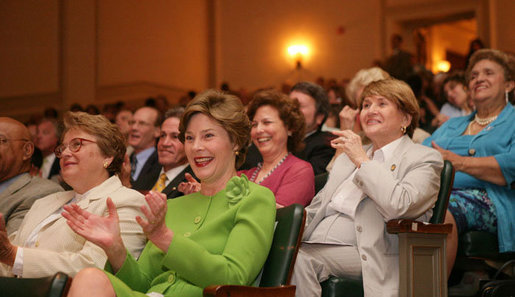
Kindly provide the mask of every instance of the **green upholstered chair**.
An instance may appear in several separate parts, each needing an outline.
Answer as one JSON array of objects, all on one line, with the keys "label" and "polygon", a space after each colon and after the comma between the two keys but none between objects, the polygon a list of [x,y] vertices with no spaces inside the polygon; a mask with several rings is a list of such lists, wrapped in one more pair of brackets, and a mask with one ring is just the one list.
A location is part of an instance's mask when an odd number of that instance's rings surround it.
[{"label": "green upholstered chair", "polygon": [[211,286],[204,289],[204,296],[225,296],[229,297],[248,296],[289,296],[293,297],[295,294],[295,286],[289,285],[291,278],[293,269],[303,232],[305,221],[305,212],[303,207],[297,203],[277,210],[276,221],[276,225],[271,249],[264,265],[258,287],[230,285],[221,285]]},{"label": "green upholstered chair", "polygon": [[[410,220],[393,220],[387,223],[387,232],[400,234],[403,233],[410,233],[410,236],[419,233],[415,236],[429,237],[435,234],[443,234],[435,236],[445,237],[445,234],[450,232],[450,225],[442,225],[445,215],[454,179],[454,169],[451,162],[444,160],[444,166],[441,173],[440,189],[438,195],[437,201],[433,209],[433,215],[430,221],[430,225],[420,223]],[[361,280],[354,280],[337,277],[330,277],[329,279],[321,283],[323,297],[361,297],[364,295],[363,290],[363,285]],[[445,260],[441,265],[440,270],[445,271]],[[417,224],[416,231],[412,229],[413,224]],[[400,250],[402,250],[401,242],[399,242]],[[446,290],[442,293],[446,296]],[[400,296],[403,296],[403,292],[400,292]],[[445,289],[446,287],[446,279],[445,282]],[[401,281],[402,284],[402,276]]]},{"label": "green upholstered chair", "polygon": [[38,278],[24,278],[0,277],[0,297],[57,297],[66,296],[71,280],[66,274],[59,272],[53,276]]}]

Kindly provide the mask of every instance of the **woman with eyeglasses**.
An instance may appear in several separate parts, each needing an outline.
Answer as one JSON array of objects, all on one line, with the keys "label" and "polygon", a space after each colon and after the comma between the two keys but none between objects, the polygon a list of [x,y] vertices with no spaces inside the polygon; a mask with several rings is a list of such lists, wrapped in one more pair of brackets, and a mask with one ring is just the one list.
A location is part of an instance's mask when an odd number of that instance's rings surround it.
[{"label": "woman with eyeglasses", "polygon": [[107,257],[102,249],[72,231],[62,216],[63,206],[74,203],[94,214],[107,215],[109,206],[116,209],[119,217],[121,236],[127,249],[134,257],[138,257],[146,241],[143,230],[133,218],[142,214],[140,207],[144,204],[144,197],[139,192],[124,187],[116,174],[120,172],[125,152],[124,138],[118,128],[101,115],[90,115],[83,112],[69,113],[65,115],[61,143],[55,150],[56,157],[60,158],[61,174],[64,180],[74,190],[52,194],[35,202],[25,217],[19,229],[8,237],[2,219],[0,223],[0,275],[28,278],[48,276],[60,271],[72,276],[85,267],[104,267]]}]

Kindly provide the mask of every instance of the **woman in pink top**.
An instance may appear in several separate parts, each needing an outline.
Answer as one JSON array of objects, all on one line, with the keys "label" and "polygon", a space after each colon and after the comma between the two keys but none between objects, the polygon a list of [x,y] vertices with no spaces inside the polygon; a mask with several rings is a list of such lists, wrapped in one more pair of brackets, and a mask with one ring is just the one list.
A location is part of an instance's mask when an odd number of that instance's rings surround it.
[{"label": "woman in pink top", "polygon": [[274,90],[266,90],[257,92],[249,104],[247,113],[252,122],[251,139],[260,152],[264,160],[257,167],[237,172],[247,176],[249,180],[268,188],[273,192],[276,198],[277,207],[281,207],[296,203],[306,206],[310,203],[314,195],[314,173],[311,164],[294,156],[292,153],[302,149],[305,126],[304,119],[300,109],[298,101],[291,99],[286,95]]}]

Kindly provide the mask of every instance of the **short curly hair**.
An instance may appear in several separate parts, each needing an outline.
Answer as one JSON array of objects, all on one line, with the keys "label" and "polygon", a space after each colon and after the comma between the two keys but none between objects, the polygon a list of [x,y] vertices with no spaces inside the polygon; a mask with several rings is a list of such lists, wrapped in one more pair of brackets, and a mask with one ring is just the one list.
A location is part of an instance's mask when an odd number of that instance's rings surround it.
[{"label": "short curly hair", "polygon": [[64,115],[63,122],[63,131],[61,134],[61,142],[67,132],[73,129],[77,129],[92,135],[97,140],[97,145],[105,157],[113,157],[113,161],[111,163],[106,169],[110,176],[121,172],[123,162],[126,151],[125,139],[117,126],[113,124],[103,115],[92,115],[85,112],[68,112]]},{"label": "short curly hair", "polygon": [[236,154],[235,164],[235,168],[239,168],[244,163],[250,140],[250,122],[245,112],[244,107],[240,99],[236,96],[215,90],[208,90],[192,98],[186,107],[179,126],[179,140],[184,143],[186,129],[193,115],[201,113],[209,117],[219,123],[228,133],[231,141],[238,146],[238,150],[239,154]]},{"label": "short curly hair", "polygon": [[305,133],[305,120],[300,108],[299,102],[276,90],[271,89],[256,92],[248,106],[247,114],[249,119],[253,119],[259,107],[268,105],[274,108],[278,111],[280,118],[288,130],[290,130],[292,135],[288,137],[287,144],[287,148],[289,152],[297,152],[302,150],[304,146],[303,140]]}]

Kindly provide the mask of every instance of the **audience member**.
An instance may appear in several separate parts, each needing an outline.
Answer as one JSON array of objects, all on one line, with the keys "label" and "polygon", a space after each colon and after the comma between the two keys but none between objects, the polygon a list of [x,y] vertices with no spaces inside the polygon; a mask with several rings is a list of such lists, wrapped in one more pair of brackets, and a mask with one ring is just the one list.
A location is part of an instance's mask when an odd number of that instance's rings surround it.
[{"label": "audience member", "polygon": [[[69,224],[76,232],[99,245],[108,255],[107,272],[96,269],[87,269],[80,272],[74,279],[69,293],[69,297],[84,296],[180,296],[202,296],[203,287],[214,284],[250,285],[254,282],[267,257],[274,231],[275,206],[273,194],[267,189],[248,181],[246,176],[236,177],[236,169],[244,159],[249,141],[250,124],[240,101],[237,97],[214,91],[209,91],[199,95],[188,104],[180,125],[180,139],[184,142],[185,152],[194,172],[201,179],[201,192],[166,201],[164,194],[153,192],[145,196],[150,208],[143,208],[146,219],[139,217],[135,218],[143,228],[149,240],[144,251],[138,260],[127,252],[117,230],[118,221],[115,210],[111,210],[108,217],[99,217],[81,209],[77,206],[67,207]],[[79,222],[83,216],[87,218],[84,223]]]},{"label": "audience member", "polygon": [[119,110],[115,117],[115,124],[117,125],[125,139],[127,140],[130,132],[130,123],[132,119],[133,115],[132,111],[131,111],[127,109],[121,109],[123,110]]},{"label": "audience member", "polygon": [[[74,190],[52,194],[37,200],[26,215],[18,231],[12,234],[8,240],[6,236],[0,236],[0,260],[3,264],[0,268],[0,275],[15,275],[26,278],[49,276],[61,271],[72,276],[84,267],[104,267],[107,256],[99,247],[74,233],[68,226],[65,218],[60,216],[64,206],[70,203],[75,203],[95,214],[102,215],[107,212],[106,200],[110,210],[117,208],[120,222],[119,230],[124,241],[130,252],[137,256],[145,244],[145,237],[141,228],[133,218],[141,213],[140,207],[144,204],[143,196],[136,191],[124,188],[116,175],[120,170],[125,152],[123,137],[116,126],[112,124],[103,116],[95,116],[82,112],[72,113],[65,114],[62,144],[56,148],[56,154],[61,163],[63,178]],[[5,232],[5,228],[0,223],[0,234]]]},{"label": "audience member", "polygon": [[92,104],[90,104],[85,107],[85,112],[87,112],[89,114],[94,115],[98,115],[100,114],[100,110],[99,109],[96,105]]},{"label": "audience member", "polygon": [[300,104],[300,109],[304,116],[306,128],[306,133],[304,138],[305,148],[295,155],[312,164],[315,175],[326,172],[326,167],[334,154],[335,150],[331,147],[330,142],[333,137],[331,133],[321,131],[321,128],[327,118],[329,110],[329,105],[327,95],[322,87],[310,82],[300,82],[293,86],[290,93],[290,98],[297,99]]},{"label": "audience member", "polygon": [[128,144],[133,147],[134,151],[130,157],[131,167],[131,184],[133,189],[140,190],[150,190],[159,176],[160,170],[160,166],[158,162],[158,156],[156,148],[156,140],[160,135],[161,116],[159,111],[152,107],[145,107],[139,109],[134,113],[133,118],[130,122],[130,128]]},{"label": "audience member", "polygon": [[472,40],[469,45],[469,51],[467,55],[466,60],[465,69],[467,69],[470,61],[471,56],[478,50],[481,49],[486,48],[481,40],[482,39],[477,38],[477,39]]},{"label": "audience member", "polygon": [[417,143],[421,143],[427,137],[429,132],[433,132],[435,128],[432,123],[433,119],[439,114],[439,110],[435,103],[429,97],[425,95],[424,88],[424,80],[422,72],[418,73],[420,74],[415,74],[409,77],[406,81],[414,93],[417,99],[420,108],[420,112],[419,127],[427,133],[418,133],[419,135],[424,134],[421,141],[415,140],[415,132],[414,137],[414,141]]},{"label": "audience member", "polygon": [[58,144],[59,140],[59,125],[56,119],[50,118],[44,118],[39,124],[37,130],[37,139],[35,145],[41,152],[43,156],[43,161],[40,170],[42,178],[52,179],[53,177],[56,182],[58,180],[54,178],[58,176],[60,172],[60,167],[59,160],[55,157],[54,151]]},{"label": "audience member", "polygon": [[442,158],[436,151],[412,142],[410,138],[414,132],[418,119],[418,105],[415,97],[408,85],[395,79],[386,79],[370,83],[363,91],[360,118],[363,130],[373,144],[363,147],[360,136],[350,130],[335,132],[339,137],[332,141],[332,145],[345,151],[336,160],[325,187],[317,194],[306,210],[307,214],[306,227],[294,270],[292,284],[296,285],[296,296],[321,296],[320,283],[332,275],[359,279],[363,278],[364,296],[399,296],[398,236],[387,234],[385,222],[391,219],[406,218],[426,221],[430,219],[439,188],[440,174],[443,164]]},{"label": "audience member", "polygon": [[413,74],[414,70],[413,69],[414,63],[412,54],[402,49],[403,38],[398,34],[392,34],[391,41],[392,55],[387,58],[384,65],[384,69],[393,77],[402,80],[406,80],[409,76]]},{"label": "audience member", "polygon": [[515,134],[515,109],[508,101],[515,87],[515,59],[498,50],[482,49],[472,55],[467,72],[468,85],[471,98],[477,110],[468,116],[449,119],[423,144],[431,145],[441,153],[443,158],[452,162],[456,170],[455,178],[445,222],[453,225],[452,231],[447,240],[447,266],[449,274],[453,266],[458,244],[458,235],[470,230],[486,231],[498,236],[500,252],[515,252],[515,170],[515,156],[514,152]]},{"label": "audience member", "polygon": [[472,110],[471,102],[469,99],[469,94],[466,81],[465,76],[462,72],[456,72],[448,75],[443,82],[443,95],[448,100],[442,107],[439,113],[433,121],[433,126],[440,126],[450,118],[458,117],[470,114]]},{"label": "audience member", "polygon": [[159,163],[162,167],[158,178],[155,182],[152,190],[166,194],[168,199],[184,195],[178,189],[179,184],[183,182],[187,182],[185,175],[188,174],[190,178],[194,178],[193,172],[187,160],[184,150],[184,145],[179,139],[179,128],[180,120],[185,109],[181,107],[177,107],[169,110],[165,113],[164,120],[161,126],[161,130],[159,140],[157,145],[158,159]]},{"label": "audience member", "polygon": [[275,196],[278,208],[295,203],[308,206],[314,195],[314,174],[311,164],[294,156],[292,153],[299,151],[302,147],[305,127],[303,115],[300,110],[298,102],[275,90],[265,90],[256,93],[248,107],[248,115],[252,122],[251,139],[264,160],[254,168],[238,172],[248,176],[251,181],[271,189]]},{"label": "audience member", "polygon": [[31,160],[34,150],[34,145],[31,139],[28,129],[21,123],[13,119],[6,117],[0,117],[0,212],[5,220],[7,236],[16,231],[19,227],[25,215],[36,200],[47,195],[64,190],[56,183],[36,176],[34,177],[29,174],[31,167]]}]

